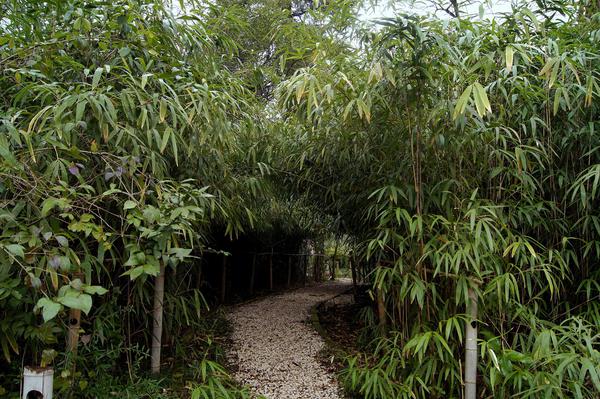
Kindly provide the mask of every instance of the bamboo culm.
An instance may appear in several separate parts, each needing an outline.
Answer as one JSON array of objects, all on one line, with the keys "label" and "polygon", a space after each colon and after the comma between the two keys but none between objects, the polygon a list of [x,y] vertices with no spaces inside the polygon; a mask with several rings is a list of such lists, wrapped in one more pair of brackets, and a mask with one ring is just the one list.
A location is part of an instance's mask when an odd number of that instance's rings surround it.
[{"label": "bamboo culm", "polygon": [[477,327],[478,303],[477,294],[473,288],[469,288],[468,292],[469,300],[467,307],[467,313],[470,320],[467,322],[465,330],[465,367],[464,376],[465,392],[464,399],[476,399],[477,386],[476,388],[478,351],[477,346]]},{"label": "bamboo culm", "polygon": [[154,293],[153,316],[152,347],[151,345],[151,373],[156,374],[160,373],[162,336],[163,314],[164,291],[165,269],[164,263],[161,260],[159,274],[155,277]]}]

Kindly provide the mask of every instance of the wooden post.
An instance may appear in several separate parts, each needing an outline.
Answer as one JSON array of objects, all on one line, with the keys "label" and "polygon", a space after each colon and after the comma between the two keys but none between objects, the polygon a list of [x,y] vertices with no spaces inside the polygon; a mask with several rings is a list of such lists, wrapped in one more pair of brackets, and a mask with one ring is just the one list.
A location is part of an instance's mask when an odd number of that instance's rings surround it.
[{"label": "wooden post", "polygon": [[151,373],[156,374],[160,373],[161,352],[162,338],[163,316],[164,289],[165,273],[165,264],[160,260],[160,265],[159,274],[155,277],[154,292],[153,315],[153,326],[151,352]]},{"label": "wooden post", "polygon": [[288,260],[288,264],[287,283],[287,288],[290,288],[291,284],[292,274],[292,255],[289,255]]},{"label": "wooden post", "polygon": [[273,289],[273,248],[272,248],[269,261],[269,290],[272,291]]},{"label": "wooden post", "polygon": [[256,259],[257,255],[255,254],[254,253],[252,263],[250,279],[249,284],[249,291],[250,295],[253,295],[254,293],[255,273],[256,269]]},{"label": "wooden post", "polygon": [[478,301],[476,292],[473,288],[469,288],[468,293],[469,301],[467,305],[467,313],[470,319],[466,324],[465,333],[465,361],[464,382],[465,384],[464,399],[476,399],[476,395],[477,389],[476,385],[477,375],[477,361],[478,357],[477,338]]},{"label": "wooden post", "polygon": [[227,273],[227,258],[224,254],[223,256],[222,267],[221,285],[220,298],[220,302],[224,304],[226,297],[226,293]]}]

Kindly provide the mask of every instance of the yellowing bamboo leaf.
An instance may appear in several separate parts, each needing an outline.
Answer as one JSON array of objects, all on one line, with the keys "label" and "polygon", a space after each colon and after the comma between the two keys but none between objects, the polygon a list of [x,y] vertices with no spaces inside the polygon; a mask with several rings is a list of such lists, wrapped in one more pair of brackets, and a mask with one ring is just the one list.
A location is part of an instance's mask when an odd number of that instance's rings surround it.
[{"label": "yellowing bamboo leaf", "polygon": [[512,69],[514,56],[514,48],[510,46],[507,46],[505,52],[506,69],[510,71]]},{"label": "yellowing bamboo leaf", "polygon": [[304,93],[305,83],[305,81],[302,81],[296,88],[296,102],[299,103]]},{"label": "yellowing bamboo leaf", "polygon": [[149,73],[144,73],[141,78],[141,88],[144,89],[147,83],[149,77],[153,75]]},{"label": "yellowing bamboo leaf", "polygon": [[176,165],[179,165],[178,160],[178,149],[176,137],[177,135],[174,133],[170,135],[171,137],[171,141],[172,149],[175,160]]},{"label": "yellowing bamboo leaf", "polygon": [[549,58],[543,68],[540,70],[539,75],[540,76],[544,75],[548,75],[554,64],[556,60],[553,58]]},{"label": "yellowing bamboo leaf", "polygon": [[594,79],[591,75],[587,77],[586,85],[585,106],[588,107],[592,105],[593,87],[592,80]]},{"label": "yellowing bamboo leaf", "polygon": [[109,129],[108,124],[104,123],[102,125],[102,136],[105,143],[108,143],[109,135]]},{"label": "yellowing bamboo leaf", "polygon": [[553,114],[556,115],[559,109],[560,102],[561,96],[561,90],[557,89],[555,92],[553,104]]},{"label": "yellowing bamboo leaf", "polygon": [[164,122],[166,117],[167,109],[167,103],[165,99],[161,99],[159,109],[159,118],[160,122]]},{"label": "yellowing bamboo leaf", "polygon": [[559,61],[558,61],[554,63],[550,77],[549,84],[548,88],[552,88],[552,87],[556,81],[558,74],[561,62]]},{"label": "yellowing bamboo leaf", "polygon": [[352,108],[355,101],[356,100],[351,100],[346,106],[343,115],[343,120],[347,120],[346,119]]},{"label": "yellowing bamboo leaf", "polygon": [[58,276],[56,270],[49,268],[48,270],[51,278],[51,282],[54,289],[57,290],[58,290],[58,283],[59,285]]},{"label": "yellowing bamboo leaf", "polygon": [[461,95],[458,100],[455,106],[453,114],[453,118],[454,120],[460,115],[464,114],[464,112],[468,103],[471,93],[473,89],[473,85],[469,85]]},{"label": "yellowing bamboo leaf", "polygon": [[474,99],[478,114],[482,117],[485,116],[486,112],[491,112],[491,106],[484,87],[479,83],[477,82],[473,84],[474,90]]},{"label": "yellowing bamboo leaf", "polygon": [[375,62],[377,63],[374,63],[369,74],[368,81],[369,84],[373,79],[374,77],[377,81],[381,80],[383,74],[381,65],[379,62]]},{"label": "yellowing bamboo leaf", "polygon": [[167,145],[172,132],[172,128],[171,127],[167,127],[164,132],[163,134],[161,143],[160,148],[160,153],[162,154],[164,151]]}]

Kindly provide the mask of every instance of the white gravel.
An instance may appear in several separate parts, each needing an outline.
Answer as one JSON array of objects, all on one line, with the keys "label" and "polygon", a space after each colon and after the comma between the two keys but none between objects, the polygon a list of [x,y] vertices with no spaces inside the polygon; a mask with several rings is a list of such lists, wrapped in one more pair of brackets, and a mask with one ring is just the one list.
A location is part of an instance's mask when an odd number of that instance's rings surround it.
[{"label": "white gravel", "polygon": [[311,307],[342,292],[351,286],[347,280],[322,283],[302,288],[234,307],[228,315],[233,327],[232,339],[233,343],[228,355],[231,361],[239,366],[233,376],[241,383],[247,386],[257,395],[263,395],[270,399],[339,399],[338,386],[335,376],[322,367],[316,356],[325,343],[308,322]]}]

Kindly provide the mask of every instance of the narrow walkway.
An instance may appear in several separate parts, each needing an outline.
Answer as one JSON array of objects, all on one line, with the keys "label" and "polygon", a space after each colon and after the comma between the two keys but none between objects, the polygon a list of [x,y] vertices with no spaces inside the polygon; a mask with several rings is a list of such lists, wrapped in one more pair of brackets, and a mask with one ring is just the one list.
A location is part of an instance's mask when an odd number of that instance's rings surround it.
[{"label": "narrow walkway", "polygon": [[250,387],[256,395],[265,395],[268,399],[339,399],[337,382],[334,375],[327,372],[320,364],[317,355],[324,345],[323,340],[308,322],[310,307],[348,289],[351,283],[347,281],[335,281],[310,286],[266,298],[234,308],[228,316],[233,326],[233,347],[229,352],[230,359],[240,367],[233,375],[239,382]]}]

